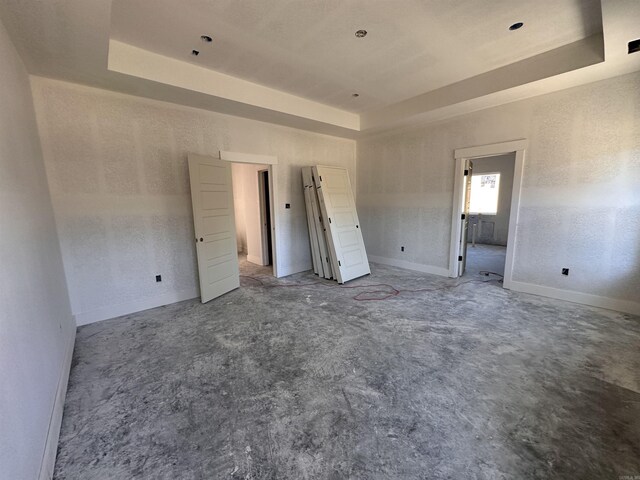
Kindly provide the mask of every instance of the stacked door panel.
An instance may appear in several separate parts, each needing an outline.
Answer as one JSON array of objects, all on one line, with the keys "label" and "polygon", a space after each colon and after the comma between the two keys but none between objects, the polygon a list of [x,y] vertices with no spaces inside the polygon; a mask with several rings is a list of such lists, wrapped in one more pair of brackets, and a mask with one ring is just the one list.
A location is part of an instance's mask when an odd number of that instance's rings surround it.
[{"label": "stacked door panel", "polygon": [[318,275],[328,279],[333,279],[333,270],[328,249],[326,240],[327,236],[325,225],[320,210],[316,187],[313,176],[311,167],[303,167],[302,171],[303,187],[305,191],[305,200],[307,202],[307,212],[309,224],[309,229],[310,241],[312,248],[312,254],[317,264],[315,270]]},{"label": "stacked door panel", "polygon": [[324,271],[321,257],[320,256],[316,225],[310,196],[315,194],[312,180],[311,167],[302,167],[302,178],[308,226],[310,243],[312,252],[313,269],[315,274],[320,276],[324,276]]},{"label": "stacked door panel", "polygon": [[347,170],[339,167],[316,166],[312,168],[312,178],[315,184],[320,216],[323,222],[326,244],[332,269],[333,276],[340,284],[371,273],[361,231],[353,194]]}]

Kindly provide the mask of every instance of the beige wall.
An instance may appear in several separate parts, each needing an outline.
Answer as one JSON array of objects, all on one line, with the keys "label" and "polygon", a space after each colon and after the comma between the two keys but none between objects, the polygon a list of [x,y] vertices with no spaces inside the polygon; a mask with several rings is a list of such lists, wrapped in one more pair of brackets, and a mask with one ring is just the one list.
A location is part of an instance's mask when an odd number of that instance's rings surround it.
[{"label": "beige wall", "polygon": [[[73,312],[80,324],[197,296],[198,290],[187,161],[187,152],[217,155],[219,150],[272,155],[279,157],[277,188],[279,196],[277,234],[278,245],[286,254],[277,257],[279,275],[286,275],[312,268],[300,169],[304,165],[323,164],[345,166],[355,177],[355,142],[215,113],[42,78],[32,78],[34,97],[51,193],[60,239]],[[162,274],[163,282],[155,283],[155,274]],[[284,209],[284,203],[291,203],[291,209]]]},{"label": "beige wall", "polygon": [[[43,464],[43,478],[52,474],[53,462],[58,435],[75,331],[70,309],[59,245],[37,130],[29,79],[22,63],[4,28],[0,22],[0,363],[0,477],[8,479],[36,479]],[[49,434],[50,440],[46,454],[44,449]]]},{"label": "beige wall", "polygon": [[[453,191],[454,149],[526,138],[529,143],[525,161],[513,280],[525,283],[627,301],[629,309],[638,309],[640,286],[640,113],[640,73],[636,73],[470,114],[438,124],[411,128],[358,140],[358,206],[366,245],[370,254],[389,261],[403,260],[417,266],[448,268]],[[568,278],[560,274],[562,266],[571,268]],[[407,247],[404,254],[399,251],[402,244]]]}]

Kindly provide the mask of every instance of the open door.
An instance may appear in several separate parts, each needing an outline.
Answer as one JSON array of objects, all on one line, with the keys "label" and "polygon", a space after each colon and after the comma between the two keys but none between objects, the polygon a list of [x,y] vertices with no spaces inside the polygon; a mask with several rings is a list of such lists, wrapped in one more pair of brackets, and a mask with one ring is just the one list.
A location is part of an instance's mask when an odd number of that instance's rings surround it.
[{"label": "open door", "polygon": [[205,303],[230,291],[239,287],[239,272],[232,186],[231,163],[210,157],[193,154],[188,154],[188,160],[196,242],[197,259],[200,283],[201,301]]},{"label": "open door", "polygon": [[464,274],[466,266],[467,244],[469,221],[469,215],[471,192],[471,181],[473,165],[472,160],[465,160],[464,175],[463,202],[460,243],[458,262],[458,276],[462,276]]},{"label": "open door", "polygon": [[317,183],[317,189],[322,215],[331,240],[328,244],[336,279],[341,284],[355,278],[370,274],[370,268],[360,228],[350,181],[346,168],[318,166],[313,168],[314,179]]}]

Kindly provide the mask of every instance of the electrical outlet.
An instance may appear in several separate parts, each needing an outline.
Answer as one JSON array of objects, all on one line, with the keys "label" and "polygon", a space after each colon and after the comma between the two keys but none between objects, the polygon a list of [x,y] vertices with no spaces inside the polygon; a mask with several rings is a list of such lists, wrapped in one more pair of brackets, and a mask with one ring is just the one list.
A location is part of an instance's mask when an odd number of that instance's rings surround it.
[{"label": "electrical outlet", "polygon": [[562,268],[562,275],[568,276],[569,274],[569,268]]},{"label": "electrical outlet", "polygon": [[401,251],[404,252],[405,251],[405,247],[403,246],[401,246]]},{"label": "electrical outlet", "polygon": [[161,275],[156,275],[155,280],[156,278],[156,282],[161,282],[162,280],[162,279]]}]

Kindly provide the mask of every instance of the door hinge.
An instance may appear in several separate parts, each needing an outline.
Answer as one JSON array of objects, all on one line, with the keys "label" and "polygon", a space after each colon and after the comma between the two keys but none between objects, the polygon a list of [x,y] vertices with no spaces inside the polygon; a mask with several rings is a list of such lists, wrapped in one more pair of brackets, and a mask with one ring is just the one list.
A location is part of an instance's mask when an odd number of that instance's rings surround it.
[{"label": "door hinge", "polygon": [[322,178],[320,174],[319,178],[320,182],[322,182]]},{"label": "door hinge", "polygon": [[332,223],[331,220],[330,216],[329,218],[328,216],[329,223]]},{"label": "door hinge", "polygon": [[341,263],[338,259],[338,265],[341,266]]},{"label": "door hinge", "polygon": [[466,219],[466,215],[464,213],[461,215],[461,219],[464,220]]},{"label": "door hinge", "polygon": [[464,171],[464,176],[468,176],[469,175],[469,171],[470,170],[466,169]]},{"label": "door hinge", "polygon": [[458,256],[458,261],[462,261],[463,259],[463,257],[462,256]]}]

